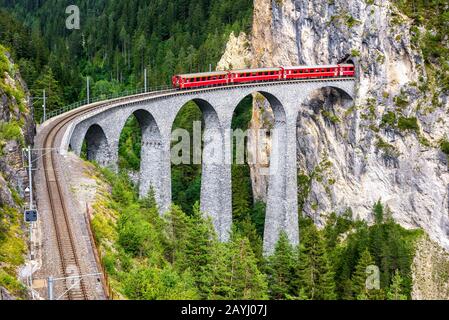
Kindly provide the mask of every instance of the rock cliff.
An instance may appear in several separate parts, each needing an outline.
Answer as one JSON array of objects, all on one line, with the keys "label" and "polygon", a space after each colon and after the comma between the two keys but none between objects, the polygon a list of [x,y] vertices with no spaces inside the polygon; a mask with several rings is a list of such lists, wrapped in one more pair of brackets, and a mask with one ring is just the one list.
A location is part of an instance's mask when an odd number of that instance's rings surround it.
[{"label": "rock cliff", "polygon": [[18,71],[17,67],[11,59],[5,48],[0,45],[0,292],[3,285],[13,296],[26,297],[25,287],[17,279],[17,268],[24,263],[24,256],[26,252],[26,247],[22,209],[24,204],[25,190],[28,183],[27,173],[23,166],[22,157],[22,147],[32,144],[34,133],[34,123],[32,109],[29,103],[30,99],[28,90]]},{"label": "rock cliff", "polygon": [[[253,66],[335,64],[348,57],[357,65],[357,96],[353,102],[347,103],[343,93],[328,88],[317,92],[302,106],[298,119],[298,166],[300,177],[300,204],[306,214],[313,217],[321,225],[330,211],[342,212],[350,207],[360,219],[372,220],[371,209],[374,202],[380,199],[392,209],[394,219],[406,227],[421,227],[440,245],[449,250],[449,228],[448,195],[449,177],[447,157],[440,149],[440,141],[449,133],[448,97],[428,76],[421,49],[416,40],[416,32],[409,18],[400,12],[393,2],[376,0],[255,0],[252,35],[240,35],[239,38],[247,38],[251,45],[251,52],[245,54]],[[229,58],[244,50],[235,43],[228,47],[220,66],[237,66],[239,61]],[[263,198],[266,181],[252,168],[253,187],[256,197]],[[255,104],[253,126],[263,123],[257,110],[267,105]]]}]

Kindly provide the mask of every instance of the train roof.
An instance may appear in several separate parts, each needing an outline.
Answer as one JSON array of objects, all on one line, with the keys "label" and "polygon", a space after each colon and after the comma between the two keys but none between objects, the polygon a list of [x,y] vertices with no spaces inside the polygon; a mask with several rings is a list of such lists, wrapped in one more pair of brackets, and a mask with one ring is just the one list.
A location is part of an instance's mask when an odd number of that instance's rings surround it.
[{"label": "train roof", "polygon": [[181,74],[176,76],[178,76],[184,78],[193,78],[204,77],[215,76],[224,75],[228,74],[228,71],[216,71],[214,72],[195,73],[189,74]]},{"label": "train roof", "polygon": [[283,69],[279,67],[272,67],[270,68],[263,68],[245,69],[232,70],[229,72],[236,73],[245,73],[262,72],[279,71]]},{"label": "train roof", "polygon": [[[286,70],[289,70],[301,68],[307,69],[312,68],[327,68],[336,67],[339,65],[335,64],[333,65],[310,65],[292,66],[284,66],[282,67]],[[353,66],[353,64],[338,64],[341,66]]]}]

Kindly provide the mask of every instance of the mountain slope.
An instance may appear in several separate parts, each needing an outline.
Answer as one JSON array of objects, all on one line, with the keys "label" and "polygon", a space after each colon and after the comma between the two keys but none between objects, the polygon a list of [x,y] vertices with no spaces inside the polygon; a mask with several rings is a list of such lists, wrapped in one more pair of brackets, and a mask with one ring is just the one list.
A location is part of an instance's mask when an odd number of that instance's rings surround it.
[{"label": "mountain slope", "polygon": [[17,67],[12,61],[6,49],[0,45],[0,287],[4,287],[16,297],[26,297],[26,290],[22,283],[17,280],[18,267],[23,264],[27,246],[26,247],[22,210],[24,194],[24,190],[28,181],[27,174],[22,165],[22,147],[31,143],[33,138],[34,128],[32,113],[28,104],[29,96],[26,86],[21,78]]}]

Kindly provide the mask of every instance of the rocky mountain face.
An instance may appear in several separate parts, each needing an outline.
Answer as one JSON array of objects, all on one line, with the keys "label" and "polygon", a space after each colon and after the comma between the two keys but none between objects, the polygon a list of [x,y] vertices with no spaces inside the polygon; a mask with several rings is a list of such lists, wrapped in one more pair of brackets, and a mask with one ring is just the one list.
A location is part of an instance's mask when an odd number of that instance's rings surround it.
[{"label": "rocky mountain face", "polygon": [[26,188],[27,182],[27,172],[23,169],[22,160],[22,148],[23,146],[32,144],[34,133],[34,122],[32,112],[29,105],[30,97],[27,87],[20,75],[17,68],[6,51],[0,52],[4,56],[4,60],[7,70],[1,70],[0,79],[1,84],[0,89],[0,146],[1,150],[0,165],[0,206],[6,206],[13,207],[17,206],[17,201],[14,200],[13,193],[22,191]]},{"label": "rocky mountain face", "polygon": [[[391,209],[394,219],[405,227],[422,227],[435,242],[449,251],[449,216],[448,205],[449,177],[447,157],[440,149],[440,142],[449,132],[449,98],[428,78],[421,49],[415,39],[411,21],[397,9],[393,1],[373,0],[255,0],[253,30],[251,35],[232,35],[218,68],[254,66],[335,64],[348,57],[357,65],[357,97],[349,104],[343,93],[328,88],[314,94],[303,104],[297,121],[298,125],[297,155],[300,178],[300,203],[304,212],[321,225],[329,211],[342,212],[351,208],[355,216],[370,221],[373,203],[379,199]],[[258,198],[265,198],[266,179],[258,174],[257,168],[252,168],[253,191]],[[255,102],[252,127],[264,123],[268,113],[259,110],[269,108],[267,102]],[[245,52],[245,59],[241,59],[241,52]]]},{"label": "rocky mountain face", "polygon": [[25,189],[28,184],[28,177],[22,161],[22,148],[32,144],[35,130],[29,92],[16,67],[5,48],[0,45],[0,299],[13,299],[17,297],[27,297],[26,289],[17,277],[18,268],[23,264],[26,251],[26,239],[24,231],[22,208],[24,204]]}]

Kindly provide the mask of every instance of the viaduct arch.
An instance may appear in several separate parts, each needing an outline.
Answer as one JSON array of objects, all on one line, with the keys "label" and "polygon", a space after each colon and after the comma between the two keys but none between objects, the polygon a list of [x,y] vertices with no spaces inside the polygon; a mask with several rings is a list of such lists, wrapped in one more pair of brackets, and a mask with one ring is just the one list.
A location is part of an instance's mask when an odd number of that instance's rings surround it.
[{"label": "viaduct arch", "polygon": [[[299,239],[298,220],[296,143],[297,139],[296,120],[304,102],[313,91],[329,87],[344,93],[345,97],[351,99],[355,96],[354,79],[339,79],[337,80],[317,80],[250,84],[228,87],[220,87],[200,89],[193,91],[181,91],[157,94],[150,96],[138,96],[125,102],[114,103],[73,121],[66,133],[62,148],[67,151],[69,144],[79,156],[84,138],[97,141],[90,146],[99,150],[91,151],[93,155],[107,155],[101,163],[117,169],[119,139],[123,126],[130,115],[134,114],[138,120],[142,131],[142,147],[140,177],[140,195],[144,197],[153,186],[161,214],[170,208],[171,200],[171,157],[170,153],[172,126],[179,111],[188,101],[195,101],[203,113],[205,127],[202,163],[201,210],[211,217],[220,240],[227,241],[232,223],[232,188],[231,183],[232,145],[231,124],[234,111],[242,99],[255,92],[262,94],[270,103],[275,117],[275,125],[273,139],[273,148],[270,161],[270,171],[264,237],[264,249],[266,253],[272,252],[281,231],[285,231],[293,244],[297,244]],[[213,148],[213,158],[209,153]],[[101,130],[105,135],[98,134]]]}]

